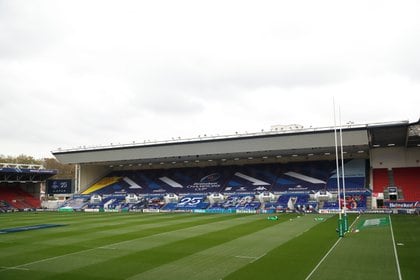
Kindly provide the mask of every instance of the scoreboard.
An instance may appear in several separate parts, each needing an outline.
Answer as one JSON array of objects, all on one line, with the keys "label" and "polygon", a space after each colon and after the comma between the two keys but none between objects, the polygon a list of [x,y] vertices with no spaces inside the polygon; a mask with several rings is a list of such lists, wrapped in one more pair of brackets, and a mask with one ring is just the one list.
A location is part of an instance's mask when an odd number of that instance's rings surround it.
[{"label": "scoreboard", "polygon": [[72,179],[54,179],[52,180],[47,180],[47,193],[48,195],[61,194],[71,194],[73,191]]}]

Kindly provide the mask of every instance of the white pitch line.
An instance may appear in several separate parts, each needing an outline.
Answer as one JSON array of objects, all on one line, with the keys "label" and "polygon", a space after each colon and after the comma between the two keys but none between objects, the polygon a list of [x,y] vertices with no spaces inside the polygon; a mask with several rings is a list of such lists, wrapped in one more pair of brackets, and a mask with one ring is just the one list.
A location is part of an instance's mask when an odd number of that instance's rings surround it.
[{"label": "white pitch line", "polygon": [[[0,272],[1,272],[13,269],[18,269],[27,266],[47,261],[53,260],[72,255],[74,255],[91,251],[99,249],[111,249],[116,248],[111,246],[120,245],[126,243],[133,242],[133,241],[146,238],[148,236],[144,237],[143,237],[126,240],[109,244],[108,244],[104,246],[95,247],[88,249],[74,252],[62,255],[60,255],[31,262],[22,264],[14,267],[0,267]],[[166,232],[162,233],[161,233],[153,235],[153,236],[157,236],[162,235],[168,233]],[[174,232],[181,230],[179,229]],[[26,269],[21,269],[24,270]]]},{"label": "white pitch line", "polygon": [[84,250],[74,252],[62,255],[60,255],[31,262],[23,264],[13,267],[1,267],[0,272],[1,272],[13,269],[18,269],[27,266],[47,261],[49,261],[69,256],[87,252],[100,249],[112,249],[110,250],[117,249],[109,246],[111,246],[120,245],[126,243],[139,239],[140,238],[136,238],[134,239],[126,240],[119,242],[108,244],[108,245],[91,248]]},{"label": "white pitch line", "polygon": [[[1,272],[13,269],[19,269],[26,270],[21,267],[32,265],[34,264],[52,260],[68,256],[86,252],[98,249],[98,247],[97,247],[89,249],[75,252],[74,252],[62,255],[58,255],[58,256],[47,258],[35,261],[23,264],[13,267],[5,267],[0,270],[0,272]],[[27,270],[29,270],[28,268]]]},{"label": "white pitch line", "polygon": [[258,260],[266,255],[266,254],[267,253],[263,254],[257,257],[251,256],[237,255],[233,257],[239,258],[246,259],[251,259],[251,263],[252,263]]},{"label": "white pitch line", "polygon": [[266,253],[263,254],[257,257],[252,261],[251,262],[251,263],[256,261],[260,259],[266,255]]},{"label": "white pitch line", "polygon": [[246,256],[238,255],[234,257],[238,258],[251,259],[256,259],[257,257],[250,256]]},{"label": "white pitch line", "polygon": [[[338,244],[338,243],[344,238],[340,237],[339,238],[336,242],[330,249],[326,254],[320,261],[316,266],[305,279],[306,280],[310,279],[310,278],[313,274],[318,268],[327,257]],[[358,216],[353,222],[350,226],[349,228],[351,228],[358,219],[361,216]]]},{"label": "white pitch line", "polygon": [[392,240],[394,252],[397,268],[397,269],[399,280],[402,280],[402,277],[399,262],[397,252],[396,245],[394,237],[393,229],[392,224],[391,217],[389,214],[389,217],[391,233]]},{"label": "white pitch line", "polygon": [[306,276],[305,280],[308,280],[312,275],[318,268],[327,257],[337,245],[342,239],[342,237],[339,237],[339,238],[336,242],[330,249],[326,254],[320,261],[307,277]]},{"label": "white pitch line", "polygon": [[4,269],[4,271],[7,270],[26,270],[24,271],[30,270],[26,268],[14,267],[0,267],[2,269]]}]

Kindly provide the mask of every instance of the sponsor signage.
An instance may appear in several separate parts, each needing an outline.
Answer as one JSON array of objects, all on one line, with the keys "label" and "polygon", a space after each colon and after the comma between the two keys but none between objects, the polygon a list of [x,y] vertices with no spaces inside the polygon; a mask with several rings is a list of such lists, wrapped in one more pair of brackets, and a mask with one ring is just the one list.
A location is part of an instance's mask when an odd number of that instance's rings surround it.
[{"label": "sponsor signage", "polygon": [[[403,201],[399,202],[392,202],[386,203],[384,204],[390,208],[415,208],[420,207],[420,205],[419,201]],[[390,205],[387,205],[388,204]]]},{"label": "sponsor signage", "polygon": [[221,186],[219,183],[215,182],[196,182],[191,185],[187,185],[189,186],[185,187],[193,192],[206,192],[204,191],[214,192],[215,190],[220,188]]},{"label": "sponsor signage", "polygon": [[70,179],[56,179],[52,180],[47,180],[47,194],[52,194],[50,195],[57,194],[68,194],[72,193],[72,180]]},{"label": "sponsor signage", "polygon": [[192,192],[214,192],[218,189],[222,187],[219,181],[221,180],[221,175],[218,173],[212,173],[210,174],[205,176],[201,178],[199,182],[194,182],[191,184],[186,186],[187,189]]},{"label": "sponsor signage", "polygon": [[177,205],[177,207],[182,208],[188,207],[192,207],[194,208],[198,206],[199,204],[203,202],[205,198],[203,197],[183,197]]}]

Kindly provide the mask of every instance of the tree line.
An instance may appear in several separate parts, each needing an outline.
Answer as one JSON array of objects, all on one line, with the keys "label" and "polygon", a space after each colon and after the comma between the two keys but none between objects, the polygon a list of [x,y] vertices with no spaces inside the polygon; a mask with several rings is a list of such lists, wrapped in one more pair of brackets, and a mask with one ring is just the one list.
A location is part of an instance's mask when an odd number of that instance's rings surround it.
[{"label": "tree line", "polygon": [[50,158],[36,159],[31,156],[22,154],[18,156],[6,156],[0,154],[0,163],[28,164],[33,164],[42,165],[46,169],[55,169],[59,172],[52,178],[59,179],[70,179],[74,178],[74,173],[75,168],[73,164],[62,164],[54,158]]}]

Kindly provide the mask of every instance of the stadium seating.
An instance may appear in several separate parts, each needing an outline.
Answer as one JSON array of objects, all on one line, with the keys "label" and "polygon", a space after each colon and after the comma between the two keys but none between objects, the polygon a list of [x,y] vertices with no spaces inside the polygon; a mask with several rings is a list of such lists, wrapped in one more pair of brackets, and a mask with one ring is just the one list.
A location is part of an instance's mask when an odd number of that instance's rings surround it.
[{"label": "stadium seating", "polygon": [[228,196],[227,200],[223,203],[223,208],[226,209],[247,210],[255,210],[259,208],[261,204],[260,202],[255,200],[255,198],[254,194],[235,194]]},{"label": "stadium seating", "polygon": [[176,209],[181,210],[187,210],[202,209],[206,209],[209,205],[209,204],[206,200],[207,196],[203,195],[189,195],[182,197],[179,201],[176,206]]},{"label": "stadium seating", "polygon": [[136,210],[140,210],[146,208],[146,200],[142,200],[136,203],[127,203],[122,206],[123,209],[132,210],[130,211]]},{"label": "stadium seating", "polygon": [[335,210],[339,209],[339,205],[337,201],[328,201],[324,202],[322,209],[331,210]]},{"label": "stadium seating", "polygon": [[[365,160],[359,159],[355,159],[345,162],[344,166],[345,178],[344,182],[345,184],[346,190],[361,190],[365,189],[367,185],[366,180],[366,174]],[[328,179],[327,186],[327,190],[333,191],[337,190],[337,177],[334,169],[332,176]],[[342,186],[342,180],[341,167],[340,170],[340,186]]]},{"label": "stadium seating", "polygon": [[398,188],[402,193],[402,197],[398,197],[398,200],[411,201],[420,201],[420,167],[414,167],[410,168],[394,168],[390,170],[386,169],[373,169],[373,192],[378,193],[386,192],[386,188],[394,186]]},{"label": "stadium seating", "polygon": [[[262,193],[270,193],[276,196],[282,193],[277,202],[267,201],[263,204],[265,209],[287,209],[296,207],[300,209],[317,208],[317,203],[309,200],[309,194],[317,191],[336,188],[335,161],[314,161],[314,162],[279,164],[262,164],[254,165],[182,168],[159,170],[136,170],[114,171],[109,174],[85,190],[81,194],[99,195],[103,198],[111,196],[121,196],[121,199],[113,198],[113,202],[91,203],[82,207],[113,209],[130,209],[134,204],[137,209],[160,209],[169,211],[180,210],[190,211],[199,209],[220,210],[255,210],[261,207],[260,201],[254,195]],[[348,189],[365,190],[365,160],[350,160],[345,162],[346,176],[346,185]],[[128,203],[123,198],[129,195],[143,198],[144,203]],[[169,194],[176,195],[180,200],[164,202],[164,196]],[[215,193],[228,198],[215,201],[206,197]],[[288,205],[291,200],[292,205]]]},{"label": "stadium seating", "polygon": [[377,193],[381,193],[385,190],[384,189],[390,186],[390,184],[388,176],[388,170],[385,168],[381,169],[373,169],[373,192]]},{"label": "stadium seating", "polygon": [[415,167],[411,168],[393,168],[394,177],[395,185],[402,190],[403,194],[403,199],[406,201],[420,201],[420,167]]},{"label": "stadium seating", "polygon": [[3,212],[8,212],[16,210],[16,208],[15,208],[8,203],[4,200],[0,200],[0,212],[5,213]]},{"label": "stadium seating", "polygon": [[9,186],[2,186],[0,189],[0,200],[6,201],[9,206],[19,210],[30,209],[35,209],[40,207],[40,201],[28,193],[24,191],[17,185],[14,184]]},{"label": "stadium seating", "polygon": [[144,195],[145,204],[144,209],[160,209],[165,204],[163,195],[146,195],[145,197]]},{"label": "stadium seating", "polygon": [[[217,193],[255,193],[269,191],[276,193],[291,192],[309,192],[327,188],[336,189],[335,161],[319,161],[315,162],[279,164],[265,164],[241,166],[182,168],[166,170],[146,170],[116,171],[111,173],[84,191],[83,194],[90,194],[97,193],[101,194],[124,193],[147,194],[159,194],[172,193],[184,195],[194,193],[200,194]],[[365,160],[350,160],[345,163],[346,173],[346,186],[350,189],[365,189]]]},{"label": "stadium seating", "polygon": [[108,188],[119,182],[121,178],[119,177],[110,177],[108,176],[103,178],[81,193],[82,194],[89,194],[98,193],[98,194],[106,192],[106,191],[103,190],[106,188]]},{"label": "stadium seating", "polygon": [[[357,191],[350,191],[346,193],[346,207],[348,210],[355,211],[365,211],[367,208],[367,198],[371,194],[367,191],[363,192]],[[331,200],[323,202],[322,209],[329,210],[333,210],[331,209],[337,210],[339,209],[339,205],[337,200]],[[340,202],[340,207],[344,209],[344,201],[343,194],[339,197],[341,197]]]},{"label": "stadium seating", "polygon": [[75,195],[70,199],[66,200],[60,207],[61,208],[71,208],[74,210],[81,210],[87,208],[89,204],[90,200],[90,196],[88,195]]}]

